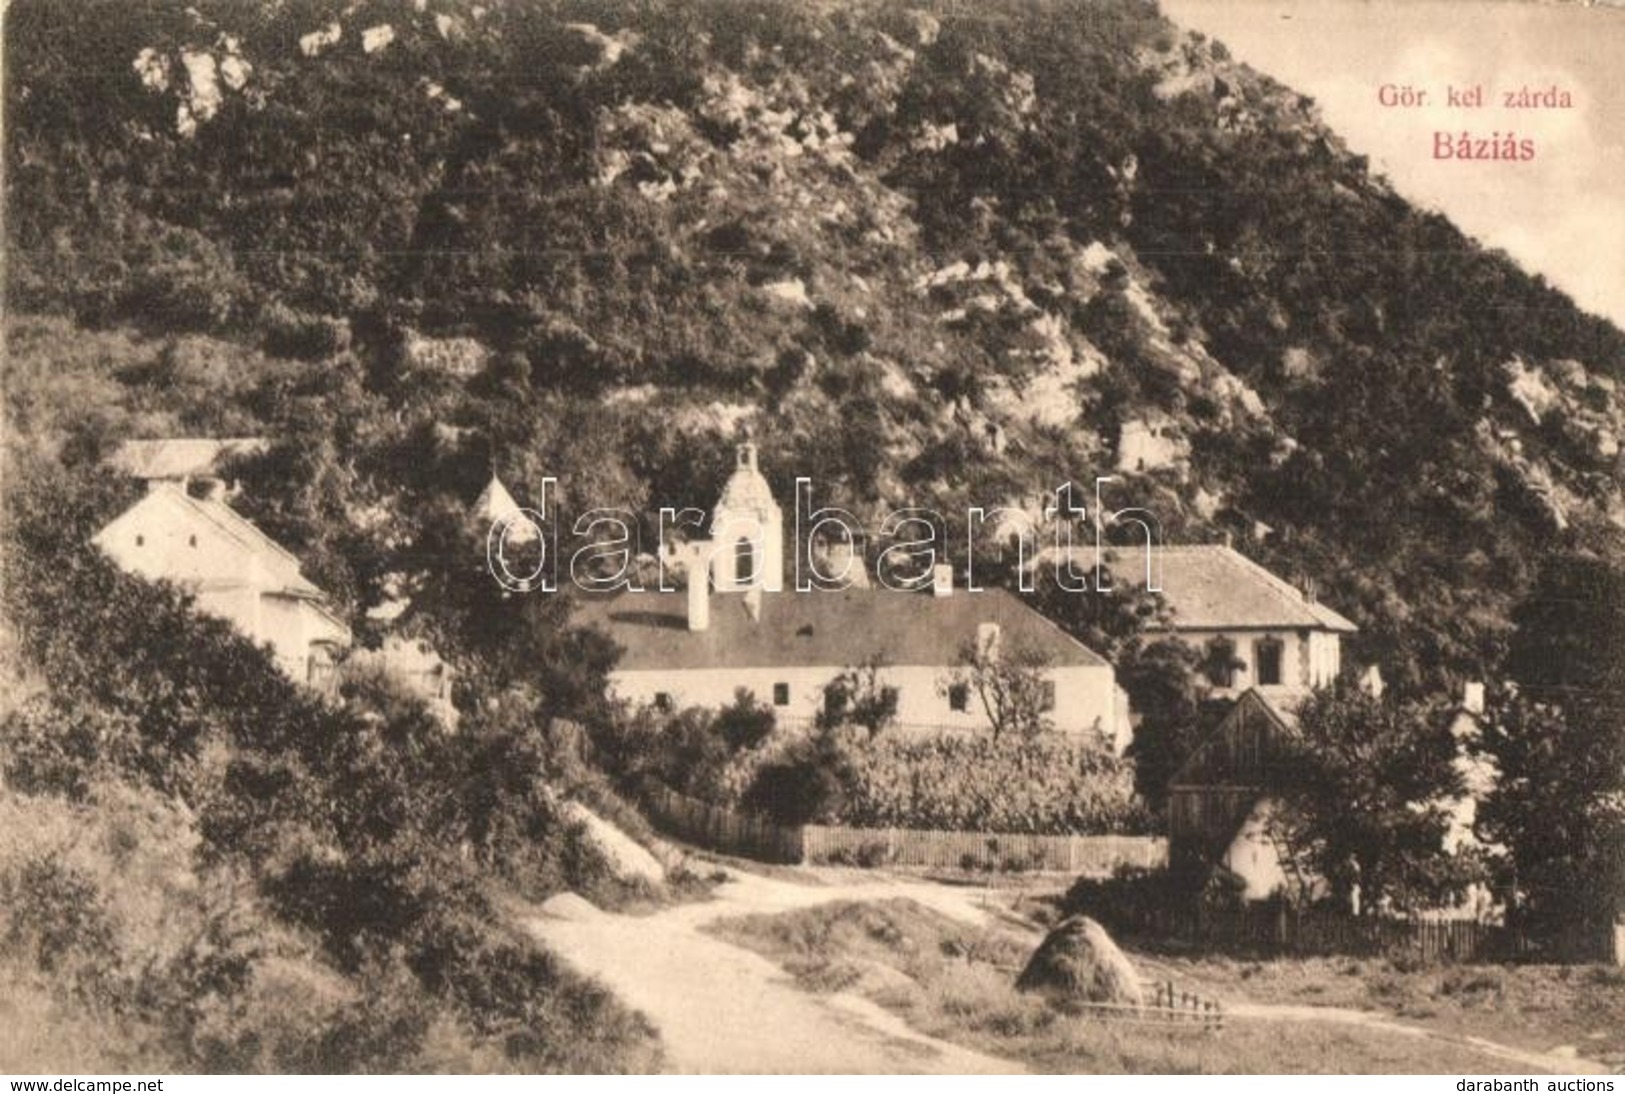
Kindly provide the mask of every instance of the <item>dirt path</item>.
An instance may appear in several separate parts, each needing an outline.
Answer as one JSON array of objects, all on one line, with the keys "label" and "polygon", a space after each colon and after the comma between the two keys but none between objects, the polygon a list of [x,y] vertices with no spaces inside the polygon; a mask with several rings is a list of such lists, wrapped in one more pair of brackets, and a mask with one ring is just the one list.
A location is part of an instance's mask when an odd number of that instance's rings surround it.
[{"label": "dirt path", "polygon": [[671,1069],[680,1072],[776,1073],[1013,1073],[1020,1066],[922,1035],[876,1004],[848,993],[811,994],[798,988],[784,971],[766,959],[704,933],[700,928],[720,918],[757,913],[774,914],[836,900],[877,900],[904,896],[964,922],[986,922],[975,892],[924,883],[886,881],[832,885],[801,884],[732,870],[712,900],[662,910],[649,916],[619,916],[575,904],[554,915],[536,914],[526,925],[553,950],[579,970],[595,976],[631,1006],[643,1012],[659,1030]]},{"label": "dirt path", "polygon": [[1320,1022],[1357,1026],[1381,1031],[1395,1036],[1412,1037],[1471,1049],[1496,1059],[1557,1074],[1609,1074],[1612,1070],[1605,1065],[1577,1057],[1517,1048],[1469,1035],[1456,1035],[1409,1024],[1379,1013],[1338,1007],[1303,1005],[1278,1005],[1247,1003],[1225,1003],[1226,1018],[1251,1018],[1282,1021]]}]

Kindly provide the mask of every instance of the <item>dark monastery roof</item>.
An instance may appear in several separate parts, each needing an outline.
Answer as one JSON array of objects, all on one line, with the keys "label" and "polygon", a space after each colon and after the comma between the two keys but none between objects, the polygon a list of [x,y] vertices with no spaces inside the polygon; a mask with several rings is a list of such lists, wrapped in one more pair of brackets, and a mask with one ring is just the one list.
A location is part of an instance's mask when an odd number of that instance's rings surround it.
[{"label": "dark monastery roof", "polygon": [[976,640],[979,624],[998,624],[1003,648],[1035,650],[1053,667],[1103,666],[1108,663],[1008,592],[992,588],[977,592],[959,589],[944,597],[874,588],[856,588],[836,591],[762,593],[760,619],[751,619],[742,593],[710,595],[708,629],[699,632],[687,629],[687,592],[631,592],[579,598],[573,623],[601,629],[625,649],[618,668],[630,671],[784,667],[845,667],[877,658],[891,665],[945,667],[956,663],[964,646]]}]

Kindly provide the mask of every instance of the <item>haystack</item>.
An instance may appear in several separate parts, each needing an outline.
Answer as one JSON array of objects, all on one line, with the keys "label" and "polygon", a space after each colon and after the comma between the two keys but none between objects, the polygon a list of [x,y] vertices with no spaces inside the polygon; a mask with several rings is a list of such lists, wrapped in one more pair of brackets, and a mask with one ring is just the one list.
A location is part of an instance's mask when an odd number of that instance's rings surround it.
[{"label": "haystack", "polygon": [[622,880],[641,880],[657,886],[665,882],[665,869],[657,858],[636,841],[577,801],[563,803],[562,812],[567,820],[580,825],[583,838],[603,856],[615,876]]},{"label": "haystack", "polygon": [[1039,946],[1018,978],[1016,985],[1019,990],[1040,992],[1057,1002],[1081,1002],[1139,1004],[1143,1002],[1139,978],[1133,966],[1099,923],[1086,916],[1074,915],[1061,922]]}]

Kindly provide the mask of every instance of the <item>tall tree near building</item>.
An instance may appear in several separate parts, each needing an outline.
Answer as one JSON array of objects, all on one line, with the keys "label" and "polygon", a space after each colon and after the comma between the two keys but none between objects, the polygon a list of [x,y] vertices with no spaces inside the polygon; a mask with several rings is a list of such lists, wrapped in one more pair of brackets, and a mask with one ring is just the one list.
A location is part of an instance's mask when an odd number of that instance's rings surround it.
[{"label": "tall tree near building", "polygon": [[1519,918],[1538,934],[1558,938],[1601,926],[1625,910],[1625,642],[1625,570],[1589,554],[1573,553],[1550,557],[1514,618],[1517,629],[1508,654],[1507,671],[1519,690],[1495,703],[1485,728],[1485,745],[1499,763],[1501,778],[1480,819],[1485,835],[1508,846],[1511,885]]},{"label": "tall tree near building", "polygon": [[1296,737],[1287,743],[1271,782],[1280,807],[1273,821],[1273,835],[1302,875],[1324,877],[1337,895],[1347,898],[1358,884],[1363,907],[1408,910],[1431,907],[1459,895],[1476,879],[1476,863],[1450,855],[1444,844],[1450,818],[1445,803],[1459,791],[1459,779],[1453,767],[1454,743],[1442,713],[1416,704],[1380,700],[1357,688],[1335,688],[1313,692],[1298,709]]}]

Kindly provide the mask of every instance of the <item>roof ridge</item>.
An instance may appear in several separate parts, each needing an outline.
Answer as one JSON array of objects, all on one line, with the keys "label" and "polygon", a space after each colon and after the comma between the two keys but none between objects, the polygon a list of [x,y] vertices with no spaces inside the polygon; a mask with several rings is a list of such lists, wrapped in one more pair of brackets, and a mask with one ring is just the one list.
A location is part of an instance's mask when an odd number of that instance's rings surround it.
[{"label": "roof ridge", "polygon": [[[1020,596],[1001,586],[993,586],[982,591],[991,591],[1004,594],[1005,599],[1025,611],[1029,612],[1059,636],[1064,641],[1069,642],[1088,655],[1103,662],[1110,663],[1106,655],[1085,645],[1075,636],[1069,633],[1053,619],[1030,604]],[[965,595],[976,595],[967,589]]]},{"label": "roof ridge", "polygon": [[1256,686],[1250,686],[1234,699],[1232,705],[1179,766],[1169,781],[1170,788],[1202,784],[1182,781],[1186,776],[1186,772],[1195,769],[1223,739],[1226,725],[1241,706],[1251,698],[1261,706],[1266,717],[1276,725],[1284,734],[1294,734],[1298,732],[1294,717],[1290,718],[1279,708]]},{"label": "roof ridge", "polygon": [[304,576],[299,559],[253,523],[223,502],[194,498],[177,484],[165,482],[149,496],[166,493],[179,499],[196,513],[212,523],[251,551],[268,548],[292,568],[292,580],[287,588],[314,593],[320,596],[325,594]]},{"label": "roof ridge", "polygon": [[[1359,629],[1354,623],[1330,607],[1308,597],[1296,585],[1230,544],[1165,544],[1153,546],[1154,558],[1172,565],[1177,560],[1185,560],[1183,564],[1198,567],[1197,579],[1222,584],[1251,587],[1261,602],[1272,603],[1286,610],[1293,626],[1309,626],[1353,633]],[[1114,571],[1122,572],[1119,564],[1124,553],[1139,554],[1145,546],[1123,547],[1114,545],[1106,548],[1106,557]],[[1180,595],[1164,584],[1163,591],[1178,616]]]},{"label": "roof ridge", "polygon": [[1274,573],[1260,563],[1231,547],[1221,546],[1226,555],[1236,559],[1268,580],[1271,589],[1294,605],[1303,607],[1323,623],[1331,627],[1346,627],[1354,630],[1358,629],[1352,622],[1334,610],[1305,595],[1302,590]]}]

